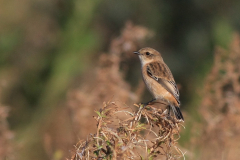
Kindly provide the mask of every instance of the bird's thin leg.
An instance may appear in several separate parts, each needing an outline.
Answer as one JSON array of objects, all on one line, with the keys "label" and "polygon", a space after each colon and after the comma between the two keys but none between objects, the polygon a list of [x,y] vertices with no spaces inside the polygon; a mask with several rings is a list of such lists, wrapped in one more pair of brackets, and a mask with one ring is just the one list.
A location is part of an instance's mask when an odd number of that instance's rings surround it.
[{"label": "bird's thin leg", "polygon": [[154,98],[150,101],[146,103],[148,104],[156,100],[156,98]]},{"label": "bird's thin leg", "polygon": [[150,103],[156,100],[156,98],[155,98],[150,101],[145,103],[141,103],[143,104],[143,108],[144,108]]},{"label": "bird's thin leg", "polygon": [[170,105],[168,105],[168,115],[170,118]]}]

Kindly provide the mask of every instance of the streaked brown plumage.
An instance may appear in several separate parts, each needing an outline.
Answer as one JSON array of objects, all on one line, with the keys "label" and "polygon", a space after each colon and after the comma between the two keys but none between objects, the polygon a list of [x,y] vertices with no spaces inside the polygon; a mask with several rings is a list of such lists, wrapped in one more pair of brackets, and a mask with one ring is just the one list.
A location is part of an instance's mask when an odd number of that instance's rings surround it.
[{"label": "streaked brown plumage", "polygon": [[162,100],[168,103],[172,109],[177,119],[181,120],[185,120],[184,119],[180,110],[179,92],[170,69],[168,67],[164,62],[159,52],[151,48],[143,48],[138,51],[139,52],[133,52],[139,55],[142,67],[142,73],[143,79],[147,87],[152,94],[156,100]]}]

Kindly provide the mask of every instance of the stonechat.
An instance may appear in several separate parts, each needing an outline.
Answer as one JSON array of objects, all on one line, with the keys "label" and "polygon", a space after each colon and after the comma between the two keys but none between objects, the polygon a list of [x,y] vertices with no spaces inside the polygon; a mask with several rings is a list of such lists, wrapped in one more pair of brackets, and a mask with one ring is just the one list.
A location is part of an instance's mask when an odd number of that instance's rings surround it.
[{"label": "stonechat", "polygon": [[138,55],[141,62],[142,73],[143,79],[148,89],[154,97],[154,99],[146,104],[159,100],[166,102],[169,107],[171,107],[172,110],[174,114],[178,120],[184,120],[183,116],[180,110],[179,91],[175,82],[172,74],[170,70],[166,64],[165,64],[161,55],[159,52],[151,48],[146,47],[148,48],[143,48],[138,51],[134,52],[134,53]]}]

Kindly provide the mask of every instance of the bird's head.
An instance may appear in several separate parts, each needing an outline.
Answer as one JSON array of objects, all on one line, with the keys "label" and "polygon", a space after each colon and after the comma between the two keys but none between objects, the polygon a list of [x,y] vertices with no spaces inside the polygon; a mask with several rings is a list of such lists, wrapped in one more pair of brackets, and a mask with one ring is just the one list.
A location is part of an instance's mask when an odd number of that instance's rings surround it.
[{"label": "bird's head", "polygon": [[142,65],[156,61],[160,61],[162,62],[163,60],[160,53],[154,49],[147,47],[145,48],[143,48],[138,51],[134,52],[134,53],[138,55],[140,59]]}]

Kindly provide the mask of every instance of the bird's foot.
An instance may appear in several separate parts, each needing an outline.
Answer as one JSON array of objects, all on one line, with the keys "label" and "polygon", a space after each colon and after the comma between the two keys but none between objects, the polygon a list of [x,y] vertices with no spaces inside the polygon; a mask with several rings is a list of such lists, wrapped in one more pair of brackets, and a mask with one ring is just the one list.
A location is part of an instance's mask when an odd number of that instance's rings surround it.
[{"label": "bird's foot", "polygon": [[156,100],[155,98],[150,101],[145,103],[141,103],[142,108],[144,108],[148,105],[152,103],[152,102]]}]

